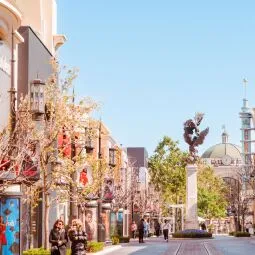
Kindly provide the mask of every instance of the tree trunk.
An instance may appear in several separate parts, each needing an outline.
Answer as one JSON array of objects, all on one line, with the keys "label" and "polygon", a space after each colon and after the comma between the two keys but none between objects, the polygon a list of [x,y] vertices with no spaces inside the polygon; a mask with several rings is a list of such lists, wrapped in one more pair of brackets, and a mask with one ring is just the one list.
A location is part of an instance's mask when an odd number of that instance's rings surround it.
[{"label": "tree trunk", "polygon": [[49,241],[48,243],[49,235],[49,208],[50,210],[49,201],[49,194],[46,192],[44,195],[45,204],[44,207],[44,247],[45,249],[49,249]]},{"label": "tree trunk", "polygon": [[245,213],[243,207],[242,210],[243,208],[242,219],[242,232],[246,232],[245,225]]}]

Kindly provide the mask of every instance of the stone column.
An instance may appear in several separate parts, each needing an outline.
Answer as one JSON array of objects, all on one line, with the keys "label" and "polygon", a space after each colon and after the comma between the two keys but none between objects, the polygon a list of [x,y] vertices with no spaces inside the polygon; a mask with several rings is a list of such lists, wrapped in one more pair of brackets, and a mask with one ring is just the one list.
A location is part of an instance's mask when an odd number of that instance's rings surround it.
[{"label": "stone column", "polygon": [[123,213],[123,237],[128,237],[129,235],[129,228],[130,224],[129,217],[130,214],[128,210],[124,210]]},{"label": "stone column", "polygon": [[85,228],[87,233],[87,237],[88,241],[97,241],[97,231],[98,217],[97,207],[98,209],[97,201],[93,200],[86,204],[85,213]]},{"label": "stone column", "polygon": [[110,242],[111,241],[110,232],[110,219],[111,207],[111,203],[103,203],[102,206],[102,223],[104,224],[105,230],[105,240],[106,242]]},{"label": "stone column", "polygon": [[186,168],[186,212],[185,225],[185,229],[198,229],[198,224],[197,205],[197,166],[195,165],[187,165]]}]

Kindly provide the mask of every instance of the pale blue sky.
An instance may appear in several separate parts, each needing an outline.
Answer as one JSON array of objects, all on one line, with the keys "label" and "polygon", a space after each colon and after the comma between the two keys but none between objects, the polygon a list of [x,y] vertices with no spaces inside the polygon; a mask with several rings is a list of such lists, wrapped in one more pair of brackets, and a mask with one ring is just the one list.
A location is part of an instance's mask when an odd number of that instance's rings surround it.
[{"label": "pale blue sky", "polygon": [[59,52],[61,63],[70,67],[74,66],[80,68],[80,74],[75,84],[77,93],[90,96],[103,103],[102,118],[111,131],[114,138],[125,146],[145,146],[150,155],[160,139],[165,135],[179,141],[182,149],[187,150],[187,146],[183,141],[183,122],[187,119],[193,117],[195,112],[200,111],[206,113],[202,128],[210,126],[210,132],[204,144],[200,149],[201,153],[210,146],[221,141],[222,125],[225,124],[230,137],[230,142],[239,144],[240,136],[240,124],[239,113],[242,103],[244,92],[242,80],[245,76],[248,80],[247,96],[250,106],[255,106],[254,96],[255,92],[255,1],[219,0],[209,1],[136,0],[59,0],[58,5],[58,32],[66,35],[68,40]]}]

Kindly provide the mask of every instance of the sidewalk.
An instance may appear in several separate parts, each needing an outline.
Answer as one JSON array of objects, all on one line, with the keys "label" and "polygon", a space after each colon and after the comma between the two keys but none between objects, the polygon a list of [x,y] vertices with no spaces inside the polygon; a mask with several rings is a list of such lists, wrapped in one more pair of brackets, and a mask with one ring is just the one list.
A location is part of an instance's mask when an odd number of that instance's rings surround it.
[{"label": "sidewalk", "polygon": [[94,255],[92,254],[101,255],[108,254],[121,248],[123,246],[119,245],[112,245],[108,246],[105,246],[103,250],[95,253],[87,253],[85,254],[89,254]]}]

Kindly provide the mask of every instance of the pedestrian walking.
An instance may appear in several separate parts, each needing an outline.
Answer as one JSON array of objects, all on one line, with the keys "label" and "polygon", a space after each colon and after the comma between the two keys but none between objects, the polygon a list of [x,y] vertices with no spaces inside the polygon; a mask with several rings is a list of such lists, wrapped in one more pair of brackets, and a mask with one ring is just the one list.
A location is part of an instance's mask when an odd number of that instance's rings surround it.
[{"label": "pedestrian walking", "polygon": [[252,236],[254,234],[253,225],[251,221],[250,221],[248,225],[248,231]]},{"label": "pedestrian walking", "polygon": [[144,233],[144,219],[141,219],[141,220],[138,226],[139,236],[139,243],[144,243],[143,239]]},{"label": "pedestrian walking", "polygon": [[131,229],[132,237],[134,240],[136,236],[137,227],[137,225],[134,220],[131,225]]},{"label": "pedestrian walking", "polygon": [[66,245],[68,241],[68,237],[64,227],[64,223],[62,220],[58,219],[54,224],[49,236],[49,241],[51,245],[51,255],[66,255]]},{"label": "pedestrian walking", "polygon": [[70,229],[68,233],[70,241],[71,241],[71,255],[84,255],[86,254],[87,240],[87,236],[85,232],[82,228],[82,222],[78,219],[74,219],[73,221],[72,219],[72,224]]},{"label": "pedestrian walking", "polygon": [[160,225],[158,221],[159,220],[155,220],[154,229],[155,227],[155,233],[158,238],[160,234]]},{"label": "pedestrian walking", "polygon": [[201,228],[202,230],[206,231],[206,226],[204,222],[201,223]]},{"label": "pedestrian walking", "polygon": [[149,234],[149,224],[147,220],[144,220],[144,238],[147,238]]},{"label": "pedestrian walking", "polygon": [[171,228],[170,224],[166,219],[165,221],[162,228],[163,228],[164,241],[165,239],[168,243],[168,237],[169,231]]}]

